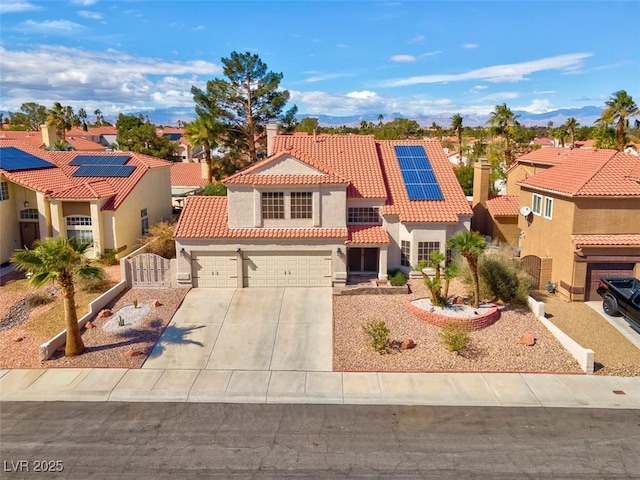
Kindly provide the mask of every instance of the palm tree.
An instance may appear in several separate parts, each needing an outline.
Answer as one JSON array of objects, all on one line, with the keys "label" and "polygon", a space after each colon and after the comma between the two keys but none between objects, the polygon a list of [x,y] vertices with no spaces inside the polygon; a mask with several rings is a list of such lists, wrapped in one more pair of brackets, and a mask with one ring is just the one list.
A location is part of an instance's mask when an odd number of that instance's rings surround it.
[{"label": "palm tree", "polygon": [[452,127],[456,134],[458,138],[459,147],[460,161],[462,161],[462,150],[463,152],[462,139],[463,117],[457,113],[451,118],[452,122]]},{"label": "palm tree", "polygon": [[78,111],[77,117],[81,120],[84,132],[85,131],[87,131],[87,121],[86,123],[87,118],[87,114],[85,109],[81,107]]},{"label": "palm tree", "polygon": [[202,146],[205,152],[205,161],[207,165],[207,171],[208,183],[212,183],[213,176],[212,167],[211,149],[217,147],[217,137],[220,131],[218,124],[205,117],[198,117],[196,120],[185,125],[185,134],[192,145],[197,146]]},{"label": "palm tree", "polygon": [[62,138],[63,141],[66,141],[66,132],[65,109],[59,102],[55,102],[52,109],[48,111],[47,120],[47,124],[54,127],[58,136]]},{"label": "palm tree", "polygon": [[565,148],[565,140],[567,136],[567,132],[566,125],[562,125],[559,127],[555,128],[551,130],[553,137],[559,140],[559,143],[562,148]]},{"label": "palm tree", "polygon": [[473,307],[479,308],[479,300],[480,294],[479,289],[478,266],[478,258],[483,253],[486,248],[486,243],[484,237],[477,232],[471,231],[461,231],[450,237],[447,243],[447,249],[456,250],[465,258],[469,266],[472,279],[474,300]]},{"label": "palm tree", "polygon": [[95,117],[96,115],[96,119],[95,123],[97,127],[101,126],[103,119],[102,113],[100,109],[95,109],[94,112]]},{"label": "palm tree", "polygon": [[571,139],[571,148],[575,148],[575,131],[578,126],[579,126],[579,122],[573,117],[569,117],[571,118],[568,118],[565,124],[565,128]]},{"label": "palm tree", "polygon": [[640,110],[630,95],[629,96],[625,90],[621,90],[614,93],[605,103],[607,107],[603,111],[600,118],[595,122],[604,125],[616,124],[616,142],[619,151],[623,151],[626,145],[626,130],[628,118],[640,114]]},{"label": "palm tree", "polygon": [[85,348],[79,331],[75,300],[74,277],[104,279],[104,272],[102,268],[94,266],[88,263],[84,254],[91,245],[78,243],[63,237],[56,237],[37,241],[34,249],[17,250],[12,256],[10,261],[28,272],[32,273],[28,283],[33,286],[39,287],[50,281],[54,281],[60,286],[63,299],[66,328],[66,338],[65,355],[70,357],[81,354]]},{"label": "palm tree", "polygon": [[378,114],[378,128],[381,128],[383,124],[384,115],[382,114]]},{"label": "palm tree", "polygon": [[510,143],[511,135],[511,129],[518,125],[517,119],[519,116],[514,115],[505,102],[501,105],[497,105],[491,115],[491,116],[487,122],[492,128],[494,135],[501,135],[505,140],[505,147],[504,154],[506,166],[508,169],[510,167],[513,161],[513,154]]}]

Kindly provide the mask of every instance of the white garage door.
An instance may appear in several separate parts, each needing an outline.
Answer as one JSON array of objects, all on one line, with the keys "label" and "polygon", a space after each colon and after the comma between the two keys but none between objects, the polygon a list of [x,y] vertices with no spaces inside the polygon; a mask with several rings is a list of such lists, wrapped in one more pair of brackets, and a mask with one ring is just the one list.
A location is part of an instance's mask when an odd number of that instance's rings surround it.
[{"label": "white garage door", "polygon": [[258,286],[332,286],[331,252],[283,252],[255,253],[247,252],[243,254],[244,285],[249,287]]},{"label": "white garage door", "polygon": [[237,287],[237,258],[235,253],[203,253],[192,253],[192,274],[194,287]]}]

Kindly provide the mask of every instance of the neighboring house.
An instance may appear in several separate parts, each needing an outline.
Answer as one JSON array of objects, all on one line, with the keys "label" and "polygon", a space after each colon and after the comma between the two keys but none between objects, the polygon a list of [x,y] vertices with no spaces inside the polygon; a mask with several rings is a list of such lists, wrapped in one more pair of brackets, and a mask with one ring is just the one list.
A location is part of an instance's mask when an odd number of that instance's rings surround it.
[{"label": "neighboring house", "polygon": [[533,145],[543,148],[555,147],[556,145],[555,141],[552,139],[542,137],[544,138],[536,138],[532,140],[530,144]]},{"label": "neighboring house", "polygon": [[[38,148],[43,149],[50,147],[60,140],[53,128],[42,125],[40,131],[14,131],[6,130],[0,133],[0,139],[14,140],[23,142],[28,145]],[[94,151],[96,152],[105,151],[105,146],[78,135],[76,129],[72,135],[69,131],[65,138],[66,143],[70,145],[74,149],[80,151]]]},{"label": "neighboring house", "polygon": [[55,236],[74,237],[93,244],[93,255],[116,251],[118,258],[133,250],[149,227],[159,220],[171,220],[170,163],[153,157],[125,152],[67,152],[45,151],[14,140],[0,139],[0,263],[6,263],[15,249],[32,247],[36,239]]},{"label": "neighboring house", "polygon": [[531,152],[519,158],[516,163],[507,173],[508,196],[489,199],[488,188],[482,190],[483,183],[488,185],[488,166],[475,165],[478,182],[474,184],[474,213],[473,226],[485,234],[519,249],[524,265],[534,278],[536,287],[544,288],[548,281],[556,285],[559,292],[572,300],[593,300],[599,298],[596,293],[598,280],[604,276],[640,276],[640,158],[613,150],[544,148]]},{"label": "neighboring house", "polygon": [[177,208],[182,208],[187,197],[193,194],[203,187],[207,185],[208,181],[207,174],[207,163],[182,162],[171,164],[171,193],[173,206]]},{"label": "neighboring house", "polygon": [[348,275],[370,274],[385,281],[388,269],[400,268],[406,272],[421,259],[427,259],[433,249],[446,254],[446,240],[458,231],[468,229],[472,212],[439,142],[430,140],[376,141],[373,136],[345,135],[274,135],[274,126],[268,125],[268,158],[224,180],[228,190],[228,197],[189,196],[175,231],[178,260],[178,282],[183,285],[215,287],[278,286],[327,286],[345,284]]},{"label": "neighboring house", "polygon": [[595,140],[591,139],[587,139],[589,140],[579,141],[575,141],[574,146],[575,148],[590,149],[594,149],[595,147]]}]

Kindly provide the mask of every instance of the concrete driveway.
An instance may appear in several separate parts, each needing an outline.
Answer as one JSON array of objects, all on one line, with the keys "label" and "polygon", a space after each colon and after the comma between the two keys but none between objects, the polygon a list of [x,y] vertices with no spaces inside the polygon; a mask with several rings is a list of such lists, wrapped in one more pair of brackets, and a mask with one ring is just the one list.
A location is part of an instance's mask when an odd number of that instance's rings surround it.
[{"label": "concrete driveway", "polygon": [[304,288],[291,288],[193,289],[188,293],[180,307],[152,350],[143,368],[168,369],[327,371],[332,371],[332,288]]}]

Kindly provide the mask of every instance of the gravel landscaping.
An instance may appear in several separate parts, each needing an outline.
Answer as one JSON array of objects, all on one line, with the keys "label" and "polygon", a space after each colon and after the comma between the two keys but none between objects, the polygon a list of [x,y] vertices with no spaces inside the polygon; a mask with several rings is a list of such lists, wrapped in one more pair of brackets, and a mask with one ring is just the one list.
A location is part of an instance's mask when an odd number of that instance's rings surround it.
[{"label": "gravel landscaping", "polygon": [[[418,319],[408,312],[404,304],[407,299],[425,298],[431,296],[421,280],[409,280],[411,293],[407,295],[376,295],[334,296],[334,371],[438,372],[449,371],[482,372],[524,372],[583,373],[576,361],[530,311],[514,309],[508,306],[501,306],[501,318],[494,324],[484,329],[470,333],[471,345],[466,352],[459,354],[449,352],[439,337],[440,328]],[[401,341],[411,338],[416,344],[415,348],[394,353],[381,355],[370,346],[370,339],[362,330],[362,324],[372,319],[385,321],[391,332],[390,339]],[[451,284],[449,295],[464,295],[464,286],[457,280]],[[528,333],[534,336],[537,342],[532,346],[523,345],[519,341],[523,335]]]}]

